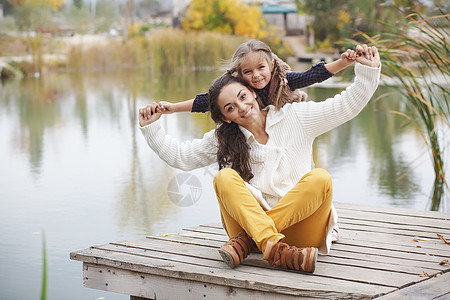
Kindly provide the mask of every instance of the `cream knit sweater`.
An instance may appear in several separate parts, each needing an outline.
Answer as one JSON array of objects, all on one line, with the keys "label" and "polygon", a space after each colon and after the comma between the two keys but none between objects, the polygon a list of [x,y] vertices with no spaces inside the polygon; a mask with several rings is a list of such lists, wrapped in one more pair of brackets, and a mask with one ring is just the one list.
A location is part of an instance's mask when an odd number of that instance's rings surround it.
[{"label": "cream knit sweater", "polygon": [[[259,144],[250,132],[241,127],[250,145],[250,152],[252,172],[254,176],[247,185],[249,189],[265,209],[269,209],[275,205],[283,195],[296,185],[302,176],[311,171],[313,142],[316,137],[354,118],[364,107],[368,102],[378,86],[381,68],[374,68],[355,63],[355,70],[356,76],[354,82],[341,93],[322,102],[316,102],[310,101],[287,104],[278,111],[272,106],[268,106],[268,111],[266,123],[266,131],[269,137],[265,145]],[[150,147],[170,166],[184,170],[190,170],[210,165],[216,162],[217,143],[214,130],[206,133],[202,138],[182,143],[166,134],[158,120],[150,125],[140,128]],[[333,206],[329,224],[329,233],[319,250],[323,254],[328,253],[331,243],[331,231],[337,220],[336,212]]]}]

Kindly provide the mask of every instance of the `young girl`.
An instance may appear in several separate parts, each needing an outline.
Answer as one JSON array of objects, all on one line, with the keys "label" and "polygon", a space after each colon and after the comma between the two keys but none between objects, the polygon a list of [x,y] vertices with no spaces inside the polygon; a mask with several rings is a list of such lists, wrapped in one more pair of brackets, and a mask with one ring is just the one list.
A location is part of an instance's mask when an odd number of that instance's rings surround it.
[{"label": "young girl", "polygon": [[343,92],[322,102],[300,102],[287,104],[278,110],[272,104],[261,110],[257,95],[242,79],[226,74],[215,81],[209,91],[209,101],[211,116],[217,124],[217,128],[205,134],[202,138],[183,143],[165,134],[158,120],[162,114],[157,112],[158,103],[154,103],[139,110],[139,122],[141,130],[151,148],[171,166],[185,170],[195,169],[218,162],[220,171],[214,176],[214,186],[219,204],[223,226],[231,239],[218,250],[225,262],[231,267],[239,265],[251,251],[254,242],[270,265],[309,272],[314,272],[318,252],[327,254],[331,246],[331,232],[337,217],[332,201],[332,185],[330,175],[323,169],[311,169],[312,145],[316,137],[355,117],[365,106],[375,91],[380,77],[380,59],[376,47],[358,46],[359,51],[369,54],[369,60],[351,51],[349,57],[360,62],[355,66],[356,80]]},{"label": "young girl", "polygon": [[[244,79],[260,98],[264,107],[271,103],[278,109],[286,103],[301,101],[306,99],[306,93],[293,92],[297,89],[309,86],[315,83],[321,82],[329,78],[339,71],[354,63],[348,57],[349,50],[343,53],[339,59],[331,63],[320,63],[315,65],[310,69],[304,72],[290,72],[290,67],[273,53],[268,45],[258,40],[249,40],[239,46],[232,57],[228,73],[237,75]],[[167,113],[190,111],[195,112],[204,112],[208,111],[208,93],[199,94],[193,99],[178,103],[172,103],[164,101],[159,102],[159,112]]]}]

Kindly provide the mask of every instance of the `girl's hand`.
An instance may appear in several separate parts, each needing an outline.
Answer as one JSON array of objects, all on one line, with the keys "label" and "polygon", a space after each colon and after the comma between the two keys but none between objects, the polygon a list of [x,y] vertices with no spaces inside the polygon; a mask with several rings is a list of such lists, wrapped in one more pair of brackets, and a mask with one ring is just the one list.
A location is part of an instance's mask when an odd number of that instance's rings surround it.
[{"label": "girl's hand", "polygon": [[377,48],[375,46],[369,47],[366,45],[358,45],[356,46],[356,50],[357,56],[356,61],[364,65],[377,68],[381,65],[380,58]]},{"label": "girl's hand", "polygon": [[340,57],[341,61],[345,63],[347,65],[351,65],[356,59],[357,55],[356,51],[355,51],[351,49],[347,49],[346,51],[342,53]]},{"label": "girl's hand", "polygon": [[160,118],[162,113],[157,111],[158,109],[158,103],[154,102],[153,103],[153,104],[145,106],[145,107],[139,109],[139,125],[142,127],[146,126],[156,121]]},{"label": "girl's hand", "polygon": [[172,114],[174,111],[175,113],[175,107],[173,103],[168,102],[164,101],[162,101],[158,103],[158,106],[157,111],[163,114]]}]

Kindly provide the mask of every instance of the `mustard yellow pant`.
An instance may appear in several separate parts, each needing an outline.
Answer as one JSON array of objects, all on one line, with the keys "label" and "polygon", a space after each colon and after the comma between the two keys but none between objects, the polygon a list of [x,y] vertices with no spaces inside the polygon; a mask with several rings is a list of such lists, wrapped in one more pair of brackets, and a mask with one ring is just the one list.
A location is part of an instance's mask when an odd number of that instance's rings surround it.
[{"label": "mustard yellow pant", "polygon": [[264,251],[267,241],[272,240],[276,242],[282,239],[287,244],[299,247],[319,247],[326,235],[326,229],[331,211],[332,193],[332,184],[330,175],[327,171],[317,168],[306,174],[301,179],[272,209],[265,211],[247,188],[244,181],[237,172],[228,168],[219,171],[214,178],[214,186],[219,204],[223,225],[229,237],[233,237],[243,230],[254,240],[260,250]]}]

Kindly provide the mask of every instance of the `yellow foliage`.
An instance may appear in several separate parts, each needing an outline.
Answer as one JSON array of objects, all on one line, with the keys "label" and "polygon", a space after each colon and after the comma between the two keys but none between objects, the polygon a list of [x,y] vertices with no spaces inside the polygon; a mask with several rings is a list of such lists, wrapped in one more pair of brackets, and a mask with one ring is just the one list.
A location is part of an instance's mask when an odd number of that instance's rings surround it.
[{"label": "yellow foliage", "polygon": [[338,21],[337,25],[338,29],[341,29],[344,25],[350,21],[350,16],[348,12],[343,10],[339,10],[338,13]]},{"label": "yellow foliage", "polygon": [[184,30],[204,30],[228,34],[242,35],[251,38],[261,38],[267,34],[264,29],[266,25],[265,21],[259,8],[255,6],[250,6],[241,0],[192,0],[181,23]]},{"label": "yellow foliage", "polygon": [[131,25],[128,25],[127,31],[128,29],[128,35],[130,36],[137,35],[142,26],[139,24],[135,23]]},{"label": "yellow foliage", "polygon": [[37,7],[41,6],[50,5],[53,9],[55,11],[59,10],[60,7],[64,4],[65,4],[66,0],[10,0],[10,2],[15,8],[19,7],[23,5],[28,5],[32,7]]}]

